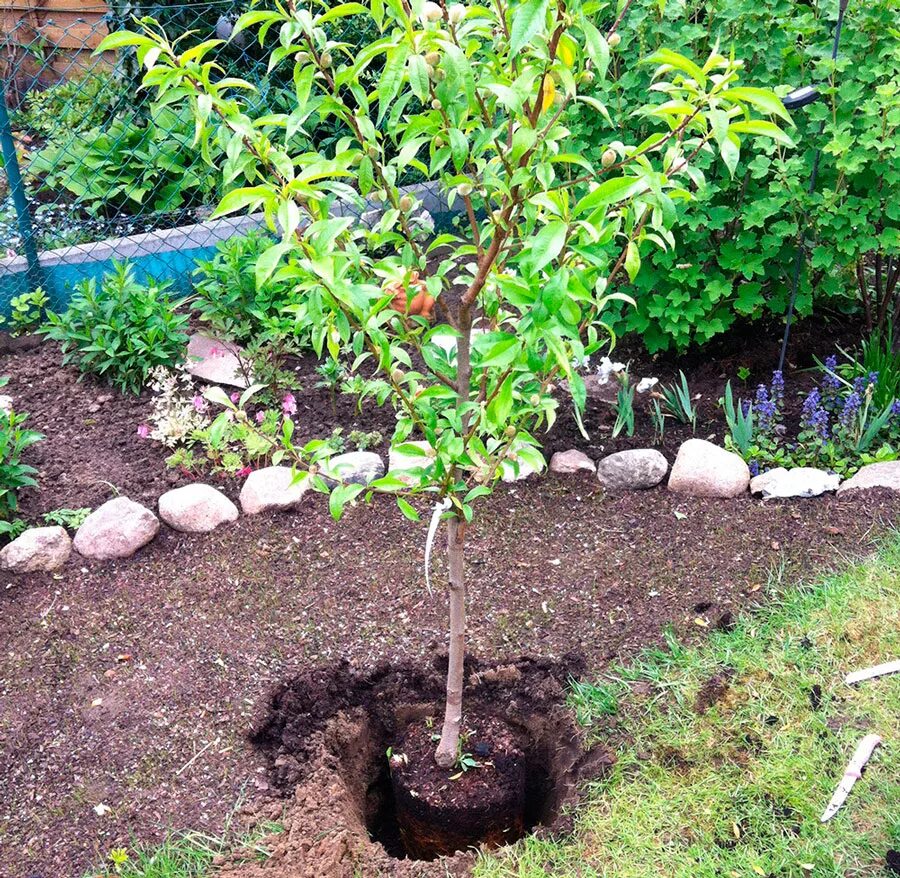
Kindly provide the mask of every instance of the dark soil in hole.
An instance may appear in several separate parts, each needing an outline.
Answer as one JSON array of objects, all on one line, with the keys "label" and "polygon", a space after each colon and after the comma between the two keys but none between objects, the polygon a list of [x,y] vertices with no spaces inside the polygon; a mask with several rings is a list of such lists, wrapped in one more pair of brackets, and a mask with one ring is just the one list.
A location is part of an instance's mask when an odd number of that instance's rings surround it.
[{"label": "dark soil in hole", "polygon": [[532,804],[531,813],[540,813],[547,784],[547,775],[539,759],[528,759],[534,748],[527,731],[496,715],[480,713],[486,706],[479,705],[478,713],[470,711],[459,742],[461,763],[447,770],[437,766],[434,756],[438,711],[428,714],[425,718],[411,721],[402,732],[390,762],[395,814],[405,854],[413,859],[430,860],[481,846],[492,848],[515,842],[533,828],[526,818],[527,804]]},{"label": "dark soil in hole", "polygon": [[[265,865],[239,866],[229,874],[246,878],[356,878],[360,876],[441,876],[464,873],[475,854],[457,839],[450,839],[448,850],[464,848],[454,855],[431,861],[436,852],[411,847],[408,818],[411,799],[391,783],[386,750],[409,752],[410,765],[422,766],[400,789],[420,791],[422,803],[454,804],[480,798],[489,806],[482,818],[490,830],[489,814],[500,777],[516,776],[506,765],[500,773],[485,767],[471,769],[456,781],[426,764],[434,750],[426,717],[437,717],[444,682],[441,661],[430,667],[385,665],[366,675],[345,664],[306,673],[275,690],[266,716],[257,724],[253,740],[266,756],[271,782],[293,801],[286,808],[286,832],[275,840],[275,855]],[[521,811],[509,836],[488,831],[488,843],[508,842],[535,828],[542,832],[566,831],[570,819],[567,806],[576,802],[580,781],[599,776],[615,759],[602,745],[589,750],[564,701],[567,677],[585,671],[581,660],[571,656],[557,662],[526,657],[501,665],[468,664],[466,687],[466,720],[473,747],[484,743],[498,766],[507,756],[519,761]]]}]

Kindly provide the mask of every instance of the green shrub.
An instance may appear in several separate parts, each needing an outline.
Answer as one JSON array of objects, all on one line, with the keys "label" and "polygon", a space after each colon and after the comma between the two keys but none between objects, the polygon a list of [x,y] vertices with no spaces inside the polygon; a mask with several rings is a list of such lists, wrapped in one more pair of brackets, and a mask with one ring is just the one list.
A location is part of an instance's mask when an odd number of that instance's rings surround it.
[{"label": "green shrub", "polygon": [[117,118],[105,128],[92,128],[75,141],[62,144],[52,142],[33,157],[29,171],[41,179],[43,188],[50,191],[67,190],[90,214],[109,215],[117,213],[137,214],[149,211],[168,212],[205,204],[215,199],[218,176],[205,162],[193,144],[194,126],[186,114],[163,108],[145,122],[134,118]]},{"label": "green shrub", "polygon": [[[29,415],[11,410],[0,412],[0,534],[10,536],[17,535],[11,520],[18,508],[18,492],[21,488],[37,486],[35,468],[21,462],[22,454],[27,448],[43,439],[43,435],[35,431],[27,429],[23,426]],[[9,380],[3,376],[0,380],[0,387],[5,386]]]},{"label": "green shrub", "polygon": [[201,320],[209,324],[216,333],[243,343],[275,335],[285,335],[291,333],[295,320],[285,315],[284,310],[292,301],[292,287],[289,283],[270,280],[258,290],[255,278],[255,266],[260,254],[272,245],[272,238],[261,231],[254,231],[245,236],[228,239],[218,245],[213,259],[199,262],[195,274],[195,299],[193,305]]},{"label": "green shrub", "polygon": [[160,366],[173,367],[183,359],[188,338],[185,331],[189,316],[177,312],[167,284],[159,284],[152,280],[146,285],[138,282],[130,265],[116,264],[114,271],[106,275],[99,286],[93,278],[80,283],[66,311],[61,314],[48,313],[48,324],[41,331],[61,344],[65,363],[75,362],[82,373],[101,376],[123,391],[138,393],[145,384],[150,371]]},{"label": "green shrub", "polygon": [[48,139],[57,138],[68,140],[78,133],[101,125],[121,96],[122,87],[110,73],[93,71],[83,76],[65,80],[41,90],[35,89],[29,92],[12,118],[13,127],[27,132],[32,135]]},{"label": "green shrub", "polygon": [[[802,84],[818,83],[827,98],[794,113],[796,150],[773,142],[731,175],[715,163],[713,153],[700,153],[694,162],[705,174],[707,186],[680,207],[674,234],[677,247],[650,253],[635,283],[638,308],[618,310],[617,332],[638,331],[650,351],[700,344],[725,331],[739,319],[785,314],[799,221],[809,219],[809,270],[804,272],[797,304],[801,316],[823,306],[845,312],[858,308],[861,282],[865,281],[873,324],[882,316],[877,302],[888,300],[900,277],[900,203],[896,196],[900,180],[900,46],[897,33],[897,0],[851,4],[844,27],[834,88],[829,83],[835,68],[829,58],[837,2],[805,5],[781,0],[720,0],[694,5],[635,0],[621,25],[622,42],[613,56],[610,79],[595,91],[611,110],[647,88],[654,70],[637,62],[661,45],[688,45],[701,54],[718,39],[722,52],[746,59],[745,80],[783,93]],[[647,117],[617,117],[617,127],[583,104],[568,115],[573,138],[569,148],[595,162],[614,141],[639,140],[652,131]],[[824,148],[816,193],[808,196],[806,188],[816,145]],[[880,294],[875,294],[876,260],[879,264]]]},{"label": "green shrub", "polygon": [[36,331],[44,320],[46,308],[49,302],[49,298],[40,286],[34,290],[22,293],[10,299],[10,315],[8,319],[0,316],[0,326],[7,325],[9,333],[13,336],[25,335]]}]

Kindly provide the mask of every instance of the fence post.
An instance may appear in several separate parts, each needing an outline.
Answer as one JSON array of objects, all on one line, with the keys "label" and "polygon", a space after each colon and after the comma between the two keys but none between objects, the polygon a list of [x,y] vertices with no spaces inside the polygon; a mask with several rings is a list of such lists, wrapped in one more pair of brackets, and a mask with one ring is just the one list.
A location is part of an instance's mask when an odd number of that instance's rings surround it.
[{"label": "fence post", "polygon": [[0,78],[0,144],[5,169],[17,217],[18,226],[28,266],[27,274],[29,285],[32,290],[41,285],[42,274],[26,193],[22,179],[6,101],[6,89],[4,81]]}]

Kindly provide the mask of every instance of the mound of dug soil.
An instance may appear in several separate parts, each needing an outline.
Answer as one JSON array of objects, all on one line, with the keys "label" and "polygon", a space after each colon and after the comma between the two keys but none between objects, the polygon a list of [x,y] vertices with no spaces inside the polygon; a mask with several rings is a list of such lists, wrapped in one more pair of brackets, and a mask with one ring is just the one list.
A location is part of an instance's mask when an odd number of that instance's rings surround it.
[{"label": "mound of dug soil", "polygon": [[[253,732],[253,743],[265,753],[271,783],[291,800],[285,810],[285,832],[271,839],[275,852],[266,863],[231,867],[224,872],[231,878],[367,878],[371,876],[414,878],[466,874],[475,856],[471,849],[432,861],[414,859],[404,847],[394,801],[386,751],[403,738],[404,731],[428,717],[439,715],[446,667],[445,658],[431,667],[382,665],[373,672],[363,674],[346,663],[314,670],[276,688]],[[527,657],[499,665],[485,666],[473,660],[467,666],[465,705],[468,717],[495,717],[513,729],[524,747],[527,801],[524,831],[563,832],[570,828],[570,806],[576,802],[580,781],[598,777],[615,759],[602,745],[586,750],[584,739],[565,704],[566,680],[584,672],[583,661],[571,655],[558,662]]]}]

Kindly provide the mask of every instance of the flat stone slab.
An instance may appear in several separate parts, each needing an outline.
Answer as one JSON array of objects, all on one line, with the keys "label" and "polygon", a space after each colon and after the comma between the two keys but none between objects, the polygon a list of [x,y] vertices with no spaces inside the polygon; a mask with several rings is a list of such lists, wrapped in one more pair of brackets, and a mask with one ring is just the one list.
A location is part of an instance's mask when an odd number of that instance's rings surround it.
[{"label": "flat stone slab", "polygon": [[384,462],[377,453],[365,451],[356,451],[337,455],[331,458],[322,466],[321,474],[329,486],[334,486],[340,482],[366,485],[385,474]]},{"label": "flat stone slab", "polygon": [[279,466],[270,466],[252,472],[247,478],[240,492],[239,499],[243,513],[250,515],[268,511],[283,511],[297,508],[309,488],[308,479],[295,483],[293,470],[289,467]]},{"label": "flat stone slab", "polygon": [[210,485],[196,483],[177,488],[164,493],[158,500],[160,518],[173,529],[186,533],[207,533],[221,525],[238,519],[239,512],[235,504],[221,492]]},{"label": "flat stone slab", "polygon": [[222,341],[201,333],[195,333],[190,337],[187,349],[187,370],[194,377],[205,382],[242,388],[249,386],[250,378],[241,368],[241,358],[244,349],[234,343]]},{"label": "flat stone slab", "polygon": [[747,492],[750,481],[750,471],[744,460],[738,455],[705,440],[699,439],[689,439],[681,445],[672,468],[668,484],[668,490],[685,495],[714,498],[733,498]]},{"label": "flat stone slab", "polygon": [[88,559],[106,560],[130,557],[139,549],[154,539],[160,528],[159,521],[154,513],[145,507],[125,497],[117,497],[105,503],[88,516],[75,535],[74,546],[77,552]]},{"label": "flat stone slab", "polygon": [[897,492],[900,491],[900,461],[886,461],[869,464],[863,467],[853,476],[842,483],[838,489],[838,495],[842,495],[848,492],[876,488],[882,488]]},{"label": "flat stone slab", "polygon": [[800,467],[789,469],[779,467],[752,478],[750,485],[750,493],[756,495],[761,495],[763,499],[809,498],[838,490],[841,481],[840,476],[817,468],[807,467]]},{"label": "flat stone slab", "polygon": [[57,570],[65,565],[72,552],[72,541],[65,529],[60,526],[29,528],[0,551],[0,568],[15,573],[27,573]]},{"label": "flat stone slab", "polygon": [[617,490],[645,490],[656,486],[662,481],[668,470],[668,463],[664,455],[654,449],[633,449],[614,453],[603,458],[597,463],[597,478],[601,485],[608,489]]}]

